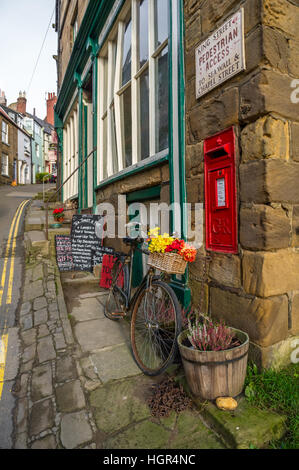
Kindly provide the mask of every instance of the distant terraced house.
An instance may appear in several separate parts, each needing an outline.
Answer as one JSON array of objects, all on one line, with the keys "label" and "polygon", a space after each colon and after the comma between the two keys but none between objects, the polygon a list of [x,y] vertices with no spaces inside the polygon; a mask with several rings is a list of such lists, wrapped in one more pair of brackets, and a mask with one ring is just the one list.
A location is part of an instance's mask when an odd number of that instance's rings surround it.
[{"label": "distant terraced house", "polygon": [[24,127],[24,119],[22,115],[11,109],[6,106],[6,101],[4,93],[1,91],[0,110],[0,115],[1,137],[0,144],[1,166],[0,182],[3,184],[9,184],[14,181],[18,184],[31,184],[31,137]]}]

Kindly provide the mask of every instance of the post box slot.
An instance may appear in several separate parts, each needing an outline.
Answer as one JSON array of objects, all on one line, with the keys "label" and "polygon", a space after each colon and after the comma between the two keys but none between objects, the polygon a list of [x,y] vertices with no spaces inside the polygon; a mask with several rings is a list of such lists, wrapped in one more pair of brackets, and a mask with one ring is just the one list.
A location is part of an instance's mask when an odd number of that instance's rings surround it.
[{"label": "post box slot", "polygon": [[211,150],[207,152],[207,156],[211,158],[215,158],[226,157],[229,155],[229,147],[230,146],[226,145],[225,146],[218,148],[211,149]]}]

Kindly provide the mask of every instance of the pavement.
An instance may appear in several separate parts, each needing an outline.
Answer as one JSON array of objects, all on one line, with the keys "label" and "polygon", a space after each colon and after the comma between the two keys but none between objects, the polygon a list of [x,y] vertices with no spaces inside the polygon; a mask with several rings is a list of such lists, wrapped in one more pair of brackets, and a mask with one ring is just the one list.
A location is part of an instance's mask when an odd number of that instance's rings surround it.
[{"label": "pavement", "polygon": [[[243,397],[239,398],[238,411],[233,413],[218,410],[213,403],[202,403],[194,399],[192,409],[177,413],[173,411],[168,417],[156,418],[152,416],[147,402],[155,385],[170,375],[183,384],[189,394],[181,365],[171,367],[164,375],[154,378],[143,375],[134,362],[130,350],[128,321],[112,322],[104,316],[104,304],[107,291],[100,289],[98,280],[88,273],[58,273],[53,248],[41,235],[43,231],[41,221],[40,230],[30,230],[30,219],[38,217],[38,204],[34,202],[27,214],[26,223],[29,230],[26,234],[26,261],[22,297],[15,332],[18,355],[17,374],[12,386],[12,396],[16,403],[14,410],[14,425],[12,435],[12,447],[17,449],[212,449],[266,447],[269,440],[283,436],[285,417],[251,408]],[[67,226],[52,233],[50,239],[54,239],[54,233],[64,233],[68,230]]]},{"label": "pavement", "polygon": [[33,185],[13,187],[1,185],[0,190],[0,271],[1,275],[0,296],[0,448],[12,448],[13,422],[12,418],[15,405],[15,398],[11,392],[14,381],[18,373],[18,356],[19,350],[18,335],[17,314],[19,307],[23,279],[24,257],[23,237],[26,208],[30,200],[39,192],[43,190],[43,185]]}]

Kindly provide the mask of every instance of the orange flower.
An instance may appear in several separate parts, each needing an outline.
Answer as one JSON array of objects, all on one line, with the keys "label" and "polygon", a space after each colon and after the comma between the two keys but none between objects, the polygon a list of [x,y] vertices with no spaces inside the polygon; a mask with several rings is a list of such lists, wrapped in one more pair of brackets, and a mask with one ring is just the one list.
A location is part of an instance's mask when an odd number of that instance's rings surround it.
[{"label": "orange flower", "polygon": [[186,244],[184,248],[182,249],[181,254],[182,255],[184,260],[191,263],[195,261],[197,251],[193,246]]}]

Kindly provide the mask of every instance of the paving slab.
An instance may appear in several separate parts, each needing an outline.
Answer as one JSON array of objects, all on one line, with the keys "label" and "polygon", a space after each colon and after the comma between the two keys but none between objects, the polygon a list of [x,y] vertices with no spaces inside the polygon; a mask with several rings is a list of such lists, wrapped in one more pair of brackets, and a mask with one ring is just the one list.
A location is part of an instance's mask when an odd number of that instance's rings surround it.
[{"label": "paving slab", "polygon": [[18,434],[16,437],[14,448],[15,449],[23,450],[27,449],[27,433],[25,432]]},{"label": "paving slab", "polygon": [[50,363],[43,365],[34,368],[33,371],[31,389],[31,395],[32,401],[37,401],[47,397],[51,396],[53,392],[52,379],[52,368]]},{"label": "paving slab", "polygon": [[20,311],[20,315],[21,317],[26,315],[30,313],[31,309],[31,302],[24,302],[26,303],[22,304]]},{"label": "paving slab", "polygon": [[33,303],[33,309],[36,311],[44,308],[47,307],[47,301],[45,297],[38,297],[40,298],[36,298]]},{"label": "paving slab", "polygon": [[23,331],[30,330],[32,329],[33,325],[33,321],[32,314],[28,314],[21,317],[20,322],[21,326]]},{"label": "paving slab", "polygon": [[50,332],[48,328],[48,326],[43,324],[38,327],[38,337],[39,339],[45,337],[45,336],[49,336]]},{"label": "paving slab", "polygon": [[55,423],[54,422],[54,414],[52,401],[50,399],[34,404],[32,408],[29,423],[29,433],[32,437],[38,435],[42,432],[53,427]]},{"label": "paving slab", "polygon": [[146,397],[152,383],[151,379],[145,376],[141,376],[135,379],[130,379],[119,382],[112,382],[101,386],[90,394],[90,403],[95,411],[95,418],[96,424],[99,430],[107,434],[111,434],[124,428],[133,423],[150,417],[150,410],[146,402]]},{"label": "paving slab", "polygon": [[48,319],[48,313],[47,308],[43,308],[39,310],[34,312],[34,326],[36,327],[42,325],[46,323]]},{"label": "paving slab", "polygon": [[31,242],[32,243],[46,241],[45,233],[43,231],[37,230],[27,231],[27,236]]},{"label": "paving slab", "polygon": [[37,351],[38,353],[39,362],[42,363],[51,360],[55,359],[56,355],[51,336],[46,337],[42,338],[38,341]]},{"label": "paving slab", "polygon": [[103,445],[103,449],[167,449],[169,440],[172,433],[155,423],[147,420],[141,423],[138,423],[114,437],[108,439]]},{"label": "paving slab", "polygon": [[190,410],[186,410],[178,415],[178,417],[175,430],[169,443],[169,449],[224,449],[225,447],[221,440],[217,438],[213,432],[204,425],[199,414]]},{"label": "paving slab", "polygon": [[61,432],[60,436],[63,447],[67,449],[73,449],[86,443],[92,440],[93,435],[92,430],[88,421],[85,411],[81,411],[79,412],[73,413],[62,416],[61,427]]},{"label": "paving slab", "polygon": [[133,359],[132,354],[127,344],[116,346],[106,349],[95,354],[91,355],[91,359],[97,371],[100,380],[104,383],[114,380],[133,376],[140,375],[141,371],[136,364]]},{"label": "paving slab", "polygon": [[57,406],[59,412],[70,412],[80,410],[86,406],[84,395],[79,380],[74,381],[66,383],[56,388]]},{"label": "paving slab", "polygon": [[81,297],[78,301],[79,305],[73,308],[71,313],[74,318],[77,322],[91,320],[101,318],[101,319],[105,318],[104,313],[103,306],[98,302],[96,298],[84,298],[83,300]]},{"label": "paving slab", "polygon": [[25,432],[27,428],[28,407],[28,399],[25,397],[19,400],[19,401],[16,419],[17,424],[19,433]]},{"label": "paving slab", "polygon": [[37,345],[33,344],[24,349],[22,356],[23,363],[26,363],[32,361],[35,357],[36,350],[36,346]]},{"label": "paving slab", "polygon": [[63,333],[62,332],[58,332],[54,334],[54,341],[56,350],[62,350],[66,348],[66,344]]},{"label": "paving slab", "polygon": [[43,269],[43,264],[39,264],[35,267],[34,267],[32,275],[32,281],[36,281],[40,279],[43,279],[43,274],[44,276]]},{"label": "paving slab", "polygon": [[90,352],[102,349],[106,347],[122,344],[129,341],[129,326],[124,322],[115,323],[108,319],[104,318],[100,319],[77,323],[74,328],[75,335],[84,353],[85,352]]},{"label": "paving slab", "polygon": [[57,448],[55,437],[53,435],[49,435],[45,437],[36,441],[31,445],[31,449],[44,449],[42,450],[50,449],[52,450]]},{"label": "paving slab", "polygon": [[27,286],[24,292],[23,300],[24,302],[29,301],[31,301],[43,295],[43,284],[42,280],[38,280],[34,282],[33,282]]},{"label": "paving slab", "polygon": [[70,356],[68,356],[61,358],[57,359],[56,364],[56,382],[59,383],[65,382],[67,380],[76,379],[77,377],[77,372],[75,364],[73,360]]}]

